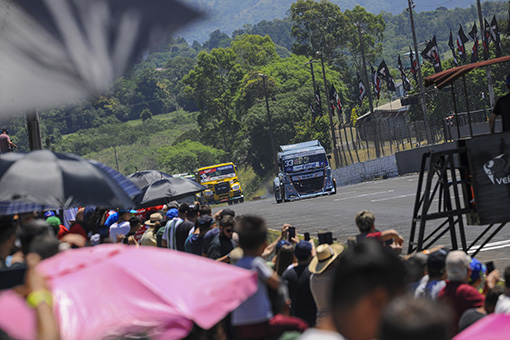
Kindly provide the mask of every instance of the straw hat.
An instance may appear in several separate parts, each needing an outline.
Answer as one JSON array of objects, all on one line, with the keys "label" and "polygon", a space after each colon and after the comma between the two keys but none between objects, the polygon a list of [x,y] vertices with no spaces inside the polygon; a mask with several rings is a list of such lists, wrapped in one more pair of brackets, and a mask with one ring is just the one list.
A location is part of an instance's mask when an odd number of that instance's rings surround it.
[{"label": "straw hat", "polygon": [[317,247],[316,252],[316,256],[312,260],[309,265],[309,271],[314,274],[319,274],[323,272],[329,265],[333,263],[338,256],[344,251],[344,247],[340,244],[322,244]]},{"label": "straw hat", "polygon": [[164,218],[163,217],[160,213],[154,213],[150,215],[150,220],[146,221],[145,224],[145,225],[150,226],[155,226],[156,224],[156,222],[160,221]]}]

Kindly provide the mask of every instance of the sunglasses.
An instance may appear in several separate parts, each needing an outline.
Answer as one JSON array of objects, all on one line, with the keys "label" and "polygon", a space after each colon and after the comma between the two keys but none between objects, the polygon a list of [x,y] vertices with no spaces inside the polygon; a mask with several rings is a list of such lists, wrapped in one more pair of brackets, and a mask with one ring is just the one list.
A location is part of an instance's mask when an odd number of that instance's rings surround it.
[{"label": "sunglasses", "polygon": [[228,234],[233,233],[233,229],[229,228],[230,229],[224,229],[225,234],[226,233],[230,233]]}]

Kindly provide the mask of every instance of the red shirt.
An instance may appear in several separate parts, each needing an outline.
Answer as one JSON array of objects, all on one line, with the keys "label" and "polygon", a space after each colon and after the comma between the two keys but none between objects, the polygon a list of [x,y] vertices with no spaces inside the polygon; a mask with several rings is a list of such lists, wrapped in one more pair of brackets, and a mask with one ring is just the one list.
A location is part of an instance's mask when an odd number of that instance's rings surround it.
[{"label": "red shirt", "polygon": [[477,308],[483,306],[485,301],[485,297],[473,287],[466,283],[454,281],[447,281],[446,286],[438,293],[438,300],[449,304],[454,312],[455,322],[455,329],[458,329],[458,325],[461,315],[468,309]]}]

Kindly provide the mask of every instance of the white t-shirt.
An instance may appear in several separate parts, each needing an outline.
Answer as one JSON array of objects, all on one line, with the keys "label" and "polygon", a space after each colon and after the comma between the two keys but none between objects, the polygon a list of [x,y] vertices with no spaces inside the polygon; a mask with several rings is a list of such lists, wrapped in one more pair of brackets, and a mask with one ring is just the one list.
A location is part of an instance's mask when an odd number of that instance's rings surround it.
[{"label": "white t-shirt", "polygon": [[499,296],[498,301],[496,305],[495,312],[497,314],[510,314],[510,297],[503,294]]},{"label": "white t-shirt", "polygon": [[316,328],[311,328],[307,330],[296,340],[346,340],[343,336],[338,333],[330,331],[315,329]]},{"label": "white t-shirt", "polygon": [[129,221],[123,221],[125,222],[115,223],[110,227],[110,238],[114,244],[117,242],[117,235],[127,235],[131,229]]}]

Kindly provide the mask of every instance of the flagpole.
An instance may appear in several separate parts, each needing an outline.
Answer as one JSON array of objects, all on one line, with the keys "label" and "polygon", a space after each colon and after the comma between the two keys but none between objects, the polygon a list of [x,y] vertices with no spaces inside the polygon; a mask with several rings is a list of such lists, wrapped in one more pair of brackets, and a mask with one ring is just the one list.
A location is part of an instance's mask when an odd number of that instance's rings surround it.
[{"label": "flagpole", "polygon": [[[355,25],[358,29],[358,33],[360,41],[360,47],[362,55],[363,69],[363,75],[365,83],[366,83],[369,101],[370,112],[372,116],[374,114],[373,101],[369,83],[366,63],[366,59],[361,24],[357,23]],[[376,157],[379,158],[381,155],[379,140],[378,136],[374,136],[375,149],[376,153]],[[376,117],[371,117],[374,118]]]},{"label": "flagpole", "polygon": [[314,62],[318,62],[319,61],[314,61],[313,59],[303,65],[308,65],[309,63],[310,67],[311,73],[313,85],[313,90],[315,94],[316,88],[316,82],[314,73],[313,64]]},{"label": "flagpole", "polygon": [[[493,84],[491,71],[491,67],[489,64],[486,68],[487,77],[488,85],[489,99],[491,108],[495,107],[495,100]],[[484,45],[484,40],[488,49],[488,43],[486,40],[485,26],[483,20],[483,16],[482,11],[481,4],[480,0],[477,0],[477,6],[480,25],[480,29],[482,40],[482,49]]]},{"label": "flagpole", "polygon": [[335,127],[333,119],[333,114],[331,109],[329,93],[327,83],[325,71],[324,61],[322,52],[319,51],[315,53],[320,57],[320,59],[322,66],[322,70],[326,96],[331,130],[331,134],[333,141],[333,150],[335,158],[335,168],[341,168],[340,160],[340,156],[338,151]]},{"label": "flagpole", "polygon": [[424,87],[422,75],[421,70],[421,64],[419,59],[419,55],[418,46],[415,29],[413,13],[413,9],[415,6],[412,0],[408,0],[408,2],[412,33],[414,47],[417,64],[418,81],[420,89],[420,96],[422,108],[425,133],[427,137],[428,144],[430,144],[431,139],[430,137],[428,119],[427,109],[426,105]]}]

